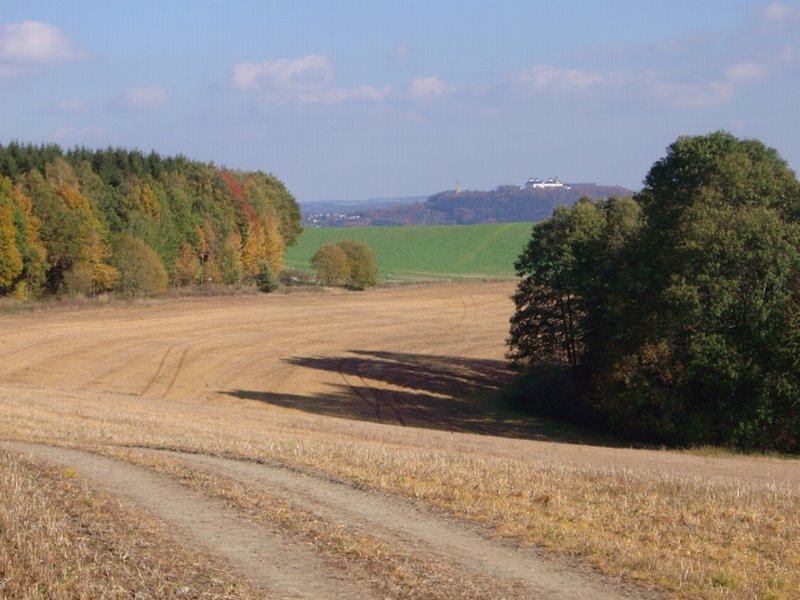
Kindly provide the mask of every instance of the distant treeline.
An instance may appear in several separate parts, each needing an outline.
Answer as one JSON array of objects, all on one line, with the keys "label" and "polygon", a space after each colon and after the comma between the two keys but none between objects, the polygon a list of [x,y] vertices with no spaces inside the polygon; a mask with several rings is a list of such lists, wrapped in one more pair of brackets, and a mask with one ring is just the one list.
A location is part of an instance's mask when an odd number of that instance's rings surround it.
[{"label": "distant treeline", "polygon": [[78,293],[88,295],[109,292],[137,295],[161,291],[168,285],[182,286],[202,282],[234,284],[256,282],[268,272],[275,275],[281,270],[285,247],[295,243],[302,229],[299,206],[281,181],[269,173],[229,170],[179,156],[171,157],[120,148],[64,150],[56,145],[28,145],[13,143],[0,147],[0,295],[13,295],[22,298],[46,294]]},{"label": "distant treeline", "polygon": [[337,225],[350,224],[381,226],[475,224],[526,222],[534,222],[549,218],[556,207],[573,205],[579,198],[600,199],[629,196],[634,192],[619,186],[603,186],[590,183],[584,183],[562,188],[548,189],[521,188],[517,186],[505,185],[490,191],[443,191],[429,197],[426,201],[354,212],[360,218],[356,221],[338,221]]}]

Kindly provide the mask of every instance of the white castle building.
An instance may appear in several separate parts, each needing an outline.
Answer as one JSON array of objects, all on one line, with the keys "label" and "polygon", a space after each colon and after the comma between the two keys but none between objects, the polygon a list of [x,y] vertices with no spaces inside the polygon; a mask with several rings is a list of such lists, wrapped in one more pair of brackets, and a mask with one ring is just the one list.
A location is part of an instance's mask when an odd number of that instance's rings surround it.
[{"label": "white castle building", "polygon": [[567,187],[558,177],[553,177],[546,180],[531,177],[520,189],[551,189],[555,188],[570,189],[568,185]]}]

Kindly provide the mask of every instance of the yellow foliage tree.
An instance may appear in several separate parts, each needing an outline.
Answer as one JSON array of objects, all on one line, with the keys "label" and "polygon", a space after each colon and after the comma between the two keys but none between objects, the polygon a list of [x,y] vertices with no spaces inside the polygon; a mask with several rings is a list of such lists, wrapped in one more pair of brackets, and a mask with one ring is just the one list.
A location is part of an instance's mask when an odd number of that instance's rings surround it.
[{"label": "yellow foliage tree", "polygon": [[245,277],[252,280],[257,277],[262,264],[266,264],[273,273],[278,274],[282,267],[285,248],[285,244],[279,228],[279,223],[276,217],[269,216],[262,220],[251,221],[247,237],[242,250],[242,266]]},{"label": "yellow foliage tree", "polygon": [[125,195],[122,201],[122,205],[127,213],[137,212],[155,220],[159,219],[161,212],[161,204],[158,197],[149,184],[146,183],[133,185]]},{"label": "yellow foliage tree", "polygon": [[315,272],[316,280],[323,285],[345,285],[349,282],[351,274],[351,269],[348,257],[346,253],[342,248],[335,244],[329,243],[321,246],[311,259],[311,264]]},{"label": "yellow foliage tree", "polygon": [[112,254],[110,247],[102,237],[98,229],[93,229],[88,232],[87,239],[80,252],[80,258],[65,275],[65,283],[69,292],[86,294],[92,296],[115,289],[119,281],[120,275],[119,270],[105,262]]},{"label": "yellow foliage tree", "polygon": [[282,268],[286,245],[280,230],[280,223],[278,218],[274,215],[269,215],[265,220],[265,224],[264,228],[265,234],[264,246],[265,252],[265,260],[274,274],[279,274]]},{"label": "yellow foliage tree", "polygon": [[142,240],[128,234],[122,234],[114,238],[114,263],[120,272],[119,290],[122,295],[130,297],[156,295],[166,290],[168,282],[168,276],[157,253]]},{"label": "yellow foliage tree", "polygon": [[222,274],[223,281],[228,284],[236,284],[241,280],[243,271],[242,260],[242,239],[238,232],[234,232],[226,238],[222,249],[219,263]]},{"label": "yellow foliage tree", "polygon": [[47,252],[41,241],[39,233],[40,227],[40,221],[33,213],[31,199],[22,191],[22,186],[18,184],[11,191],[11,200],[12,210],[16,210],[20,222],[16,223],[17,229],[17,243],[23,263],[23,268],[15,285],[14,294],[18,299],[25,299],[32,292],[36,294],[44,280],[47,267]]},{"label": "yellow foliage tree", "polygon": [[183,244],[178,253],[173,274],[173,279],[176,284],[180,286],[195,284],[199,279],[200,275],[200,264],[196,253],[190,244]]},{"label": "yellow foliage tree", "polygon": [[0,203],[0,289],[11,287],[18,276],[22,273],[23,267],[23,260],[16,239],[17,235],[13,219],[13,210],[9,202]]}]

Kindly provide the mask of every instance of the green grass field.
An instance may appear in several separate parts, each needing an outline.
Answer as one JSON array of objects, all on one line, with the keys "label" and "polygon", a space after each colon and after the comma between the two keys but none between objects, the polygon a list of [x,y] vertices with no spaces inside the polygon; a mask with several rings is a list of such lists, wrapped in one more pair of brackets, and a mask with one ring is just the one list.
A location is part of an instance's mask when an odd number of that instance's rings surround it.
[{"label": "green grass field", "polygon": [[530,237],[532,223],[511,223],[507,224],[440,226],[336,228],[306,229],[295,246],[288,249],[285,261],[285,267],[311,271],[310,259],[321,245],[347,239],[359,240],[369,245],[376,254],[381,282],[479,278],[505,279],[515,277],[514,264]]}]

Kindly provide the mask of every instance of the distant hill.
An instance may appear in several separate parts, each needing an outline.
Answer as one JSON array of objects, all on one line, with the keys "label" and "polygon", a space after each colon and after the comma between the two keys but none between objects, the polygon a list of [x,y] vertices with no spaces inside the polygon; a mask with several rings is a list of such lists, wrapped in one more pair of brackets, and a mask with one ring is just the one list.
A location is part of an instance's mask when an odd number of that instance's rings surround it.
[{"label": "distant hill", "polygon": [[598,199],[633,195],[633,191],[620,186],[608,186],[591,183],[573,183],[557,188],[536,188],[512,186],[502,186],[490,191],[462,191],[450,190],[437,193],[422,201],[410,199],[402,200],[382,206],[340,206],[341,210],[312,214],[307,212],[307,205],[303,206],[305,226],[385,226],[473,224],[522,222],[538,221],[549,217],[556,206],[573,204],[582,197]]}]

